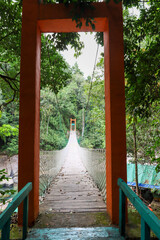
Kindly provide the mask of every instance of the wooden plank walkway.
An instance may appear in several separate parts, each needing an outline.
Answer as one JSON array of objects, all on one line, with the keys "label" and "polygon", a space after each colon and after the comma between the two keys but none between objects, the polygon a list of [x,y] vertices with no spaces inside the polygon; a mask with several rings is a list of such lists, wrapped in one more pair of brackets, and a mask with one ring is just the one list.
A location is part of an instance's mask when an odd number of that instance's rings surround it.
[{"label": "wooden plank walkway", "polygon": [[67,146],[68,149],[67,154],[67,159],[62,169],[56,178],[52,183],[49,192],[47,193],[43,202],[40,206],[40,213],[47,212],[60,212],[60,213],[64,212],[68,213],[81,212],[106,212],[106,205],[102,197],[100,192],[92,180],[82,163],[79,156],[79,147],[77,141],[76,136],[73,131],[70,136],[69,142]]}]

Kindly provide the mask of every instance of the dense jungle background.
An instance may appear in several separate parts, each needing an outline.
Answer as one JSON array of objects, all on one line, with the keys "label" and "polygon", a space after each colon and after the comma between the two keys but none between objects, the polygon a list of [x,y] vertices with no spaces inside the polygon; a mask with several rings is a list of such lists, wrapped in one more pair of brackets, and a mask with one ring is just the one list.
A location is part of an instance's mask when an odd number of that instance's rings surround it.
[{"label": "dense jungle background", "polygon": [[[78,135],[81,146],[89,148],[105,148],[105,115],[104,92],[104,81],[103,52],[98,62],[93,77],[89,75],[86,80],[83,74],[76,63],[72,68],[69,65],[62,56],[61,52],[71,46],[75,51],[76,56],[80,55],[84,45],[81,41],[78,33],[54,33],[49,35],[42,35],[41,62],[41,86],[40,129],[41,133],[40,146],[41,150],[46,150],[61,149],[66,145],[69,131],[69,118],[76,118]],[[125,88],[126,94],[126,109],[127,155],[131,157],[133,162],[156,164],[157,171],[160,171],[160,157],[159,153],[160,145],[160,109],[159,105],[160,99],[160,40],[159,36],[160,30],[160,2],[156,1],[133,1],[123,1],[124,31]],[[18,0],[0,0],[0,153],[10,156],[18,153],[19,100],[20,56],[22,5],[22,1]],[[98,32],[95,36],[97,43],[103,45],[103,34]],[[78,17],[75,12],[77,27],[81,26]],[[94,30],[94,22],[90,18],[86,24],[91,24]],[[84,2],[78,1],[74,4],[81,4],[82,10],[84,7]],[[54,1],[44,1],[45,4]]]}]

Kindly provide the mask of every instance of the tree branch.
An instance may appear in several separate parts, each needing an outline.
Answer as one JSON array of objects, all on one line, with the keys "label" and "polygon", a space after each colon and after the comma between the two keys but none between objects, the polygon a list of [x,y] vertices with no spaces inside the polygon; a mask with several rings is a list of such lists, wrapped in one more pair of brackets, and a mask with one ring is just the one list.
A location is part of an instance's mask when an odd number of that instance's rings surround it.
[{"label": "tree branch", "polygon": [[5,37],[0,38],[0,41],[4,40],[6,38],[12,34],[15,33],[19,32],[15,30],[13,30],[13,31],[4,36]]},{"label": "tree branch", "polygon": [[[2,74],[0,74],[0,78],[1,78],[8,84],[10,88],[13,92],[13,94],[12,98],[4,103],[3,102],[0,106],[0,108],[1,110],[3,106],[6,106],[15,100],[16,95],[18,92],[18,86],[16,85],[17,84],[15,83],[19,81],[15,78],[12,78],[8,76],[6,76]],[[20,73],[16,74],[16,77],[18,74]]]}]

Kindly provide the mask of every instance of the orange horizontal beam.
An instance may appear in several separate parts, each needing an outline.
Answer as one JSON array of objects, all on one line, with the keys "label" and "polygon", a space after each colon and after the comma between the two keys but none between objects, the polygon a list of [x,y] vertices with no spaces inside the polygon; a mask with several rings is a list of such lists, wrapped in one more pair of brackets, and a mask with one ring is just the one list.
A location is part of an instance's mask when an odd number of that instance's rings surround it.
[{"label": "orange horizontal beam", "polygon": [[102,32],[106,31],[107,27],[107,18],[98,18],[94,19],[95,23],[94,21],[95,26],[95,30],[93,30],[91,26],[86,26],[85,21],[86,20],[82,19],[82,26],[81,28],[77,28],[76,26],[76,22],[71,20],[72,19],[63,19],[57,20],[59,19],[40,20],[38,22],[39,27],[41,32],[47,32],[45,33],[52,32],[89,32],[94,32],[92,31],[98,32]]},{"label": "orange horizontal beam", "polygon": [[91,26],[86,27],[85,23],[85,19],[82,19],[82,24],[83,22],[81,29],[77,28],[76,27],[76,22],[72,21],[73,13],[71,14],[72,11],[74,6],[75,5],[71,4],[67,7],[63,4],[40,4],[38,8],[38,23],[41,32],[78,32],[76,31],[83,32],[90,32],[94,31],[98,32],[102,32],[106,31],[107,27],[107,19],[114,17],[117,18],[117,9],[119,6],[112,1],[111,2],[107,4],[103,2],[96,3],[92,3],[93,9],[89,9],[84,12],[83,14],[83,18],[87,17],[94,18],[95,30],[92,29]]}]

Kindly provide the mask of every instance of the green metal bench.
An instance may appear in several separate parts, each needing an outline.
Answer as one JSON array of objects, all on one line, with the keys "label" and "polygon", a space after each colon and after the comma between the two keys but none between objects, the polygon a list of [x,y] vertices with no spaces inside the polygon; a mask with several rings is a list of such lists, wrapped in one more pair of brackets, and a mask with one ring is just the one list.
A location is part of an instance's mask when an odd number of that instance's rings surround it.
[{"label": "green metal bench", "polygon": [[28,218],[28,205],[29,193],[32,189],[32,183],[30,182],[31,183],[27,183],[23,189],[17,194],[9,204],[7,207],[0,216],[0,229],[2,230],[1,237],[2,240],[9,240],[10,238],[10,226],[11,216],[15,210],[21,203],[23,200],[23,238],[24,240],[27,236]]},{"label": "green metal bench", "polygon": [[160,239],[160,220],[156,217],[154,213],[147,208],[147,207],[141,200],[128,186],[123,180],[119,178],[118,180],[119,192],[119,224],[120,232],[121,236],[125,237],[125,225],[126,221],[125,217],[126,203],[126,197],[127,197],[140,214],[141,218],[141,239],[144,240],[149,240],[150,238],[150,229],[154,232],[156,236]]}]

